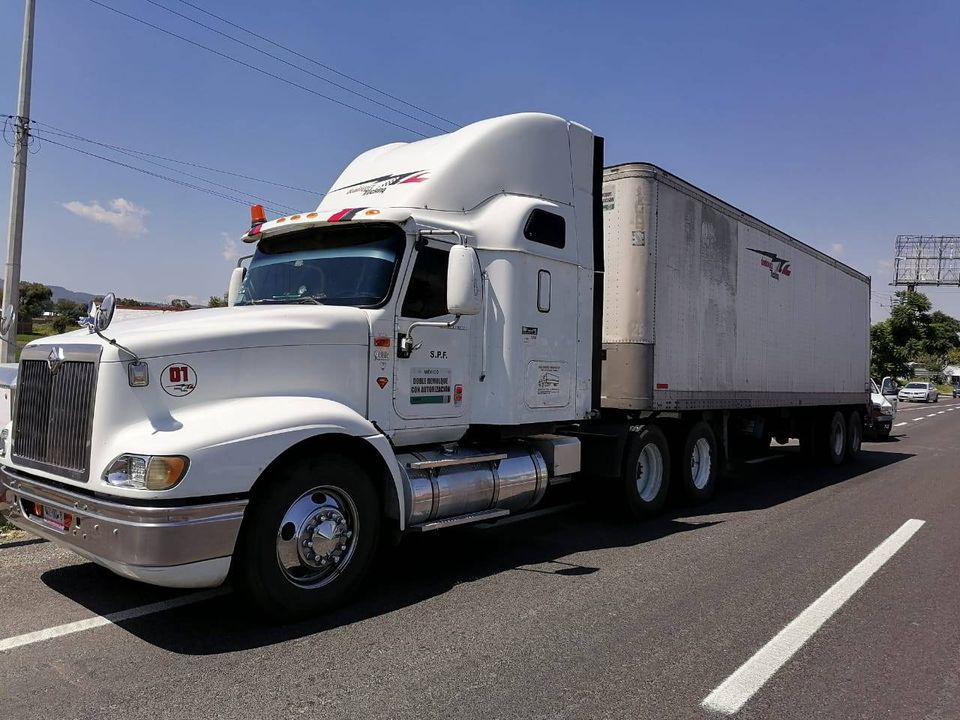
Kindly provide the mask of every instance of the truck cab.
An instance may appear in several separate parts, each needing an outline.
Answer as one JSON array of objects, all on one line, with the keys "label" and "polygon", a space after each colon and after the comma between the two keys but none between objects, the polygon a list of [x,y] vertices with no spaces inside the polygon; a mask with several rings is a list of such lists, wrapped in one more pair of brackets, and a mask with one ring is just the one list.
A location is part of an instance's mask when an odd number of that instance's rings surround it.
[{"label": "truck cab", "polygon": [[12,522],[131,578],[168,586],[219,586],[231,571],[259,608],[280,618],[306,614],[342,601],[365,573],[380,538],[501,516],[539,503],[552,479],[580,470],[577,442],[551,432],[560,424],[588,418],[596,409],[597,257],[595,189],[603,162],[589,129],[553,116],[527,113],[479,122],[442,137],[384,146],[362,154],[345,169],[315,210],[269,220],[257,212],[243,238],[252,255],[231,279],[229,306],[111,324],[109,298],[83,330],[31,342],[21,354],[12,421],[5,429],[0,459]]}]

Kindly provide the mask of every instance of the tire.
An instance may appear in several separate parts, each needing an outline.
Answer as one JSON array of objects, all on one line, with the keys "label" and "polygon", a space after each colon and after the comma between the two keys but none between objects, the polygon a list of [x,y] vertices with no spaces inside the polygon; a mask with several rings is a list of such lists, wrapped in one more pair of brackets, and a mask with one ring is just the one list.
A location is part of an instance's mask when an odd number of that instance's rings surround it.
[{"label": "tire", "polygon": [[670,487],[670,456],[668,444],[663,432],[658,427],[649,425],[641,428],[639,432],[630,434],[621,477],[621,491],[626,503],[626,508],[633,517],[640,519],[649,518],[661,512],[666,502]]},{"label": "tire", "polygon": [[853,461],[857,459],[860,453],[863,437],[863,421],[859,412],[855,410],[850,412],[847,423],[845,459],[848,461]]},{"label": "tire", "polygon": [[674,480],[683,499],[692,503],[702,503],[712,498],[716,490],[719,464],[716,437],[708,423],[700,421],[692,425],[687,432],[680,452],[675,454]]},{"label": "tire", "polygon": [[845,419],[840,411],[835,411],[827,416],[827,421],[820,427],[819,452],[822,461],[830,465],[838,465],[845,459],[847,447],[847,425]]},{"label": "tire", "polygon": [[341,455],[302,456],[264,477],[251,499],[238,544],[238,565],[235,569],[235,576],[243,597],[262,615],[279,622],[288,622],[330,610],[342,604],[356,591],[374,560],[380,533],[380,504],[371,480],[359,465]]},{"label": "tire", "polygon": [[939,399],[939,395],[938,393],[934,395],[934,399],[933,401],[934,403],[938,403]]}]

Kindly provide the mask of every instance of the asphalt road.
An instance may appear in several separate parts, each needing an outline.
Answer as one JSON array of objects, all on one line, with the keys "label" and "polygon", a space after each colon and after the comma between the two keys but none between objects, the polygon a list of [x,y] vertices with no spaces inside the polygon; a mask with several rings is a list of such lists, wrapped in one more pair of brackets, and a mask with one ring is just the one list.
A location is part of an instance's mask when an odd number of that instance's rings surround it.
[{"label": "asphalt road", "polygon": [[[937,405],[904,407],[889,443],[867,443],[860,463],[831,469],[801,464],[793,448],[773,449],[779,457],[742,467],[713,503],[697,508],[679,508],[658,521],[630,524],[609,520],[601,508],[583,507],[487,530],[470,529],[412,538],[381,564],[376,580],[352,607],[331,616],[288,627],[264,627],[245,614],[230,594],[97,627],[98,617],[183,596],[179,593],[130,583],[47,543],[29,542],[0,546],[0,648],[13,637],[25,644],[0,651],[0,718],[185,717],[274,718],[721,718],[702,706],[704,699],[803,612],[910,519],[925,521],[791,656],[775,668],[733,717],[757,719],[960,719],[960,402],[945,398]],[[54,638],[49,628],[86,619],[82,629]]]}]

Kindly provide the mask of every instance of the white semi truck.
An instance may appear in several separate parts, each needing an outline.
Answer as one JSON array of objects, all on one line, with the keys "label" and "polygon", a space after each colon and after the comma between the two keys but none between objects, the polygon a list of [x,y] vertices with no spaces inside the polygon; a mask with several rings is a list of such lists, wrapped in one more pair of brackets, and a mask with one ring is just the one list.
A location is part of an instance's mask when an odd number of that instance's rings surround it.
[{"label": "white semi truck", "polygon": [[794,437],[809,454],[835,464],[856,457],[869,404],[868,347],[869,278],[653,165],[634,163],[603,168],[602,140],[583,126],[551,115],[525,113],[482,121],[446,135],[371,149],[351,162],[314,211],[268,220],[258,208],[244,237],[253,256],[231,276],[229,306],[111,324],[109,295],[85,329],[31,342],[22,352],[13,400],[13,421],[0,432],[0,460],[11,522],[130,578],[167,586],[209,588],[231,579],[262,611],[279,618],[299,617],[341,604],[366,576],[380,541],[523,513],[550,497],[553,485],[577,480],[583,494],[614,490],[633,514],[643,518],[661,511],[671,491],[693,502],[712,497],[720,468],[739,452]]}]

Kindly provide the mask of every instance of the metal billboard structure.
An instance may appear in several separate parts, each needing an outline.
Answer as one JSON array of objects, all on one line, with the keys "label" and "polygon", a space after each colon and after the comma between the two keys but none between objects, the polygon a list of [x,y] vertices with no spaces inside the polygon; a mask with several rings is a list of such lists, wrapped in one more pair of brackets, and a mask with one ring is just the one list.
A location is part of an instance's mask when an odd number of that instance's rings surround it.
[{"label": "metal billboard structure", "polygon": [[960,286],[960,236],[943,236],[899,235],[896,240],[895,259],[894,286],[906,286],[910,291],[917,286]]}]

